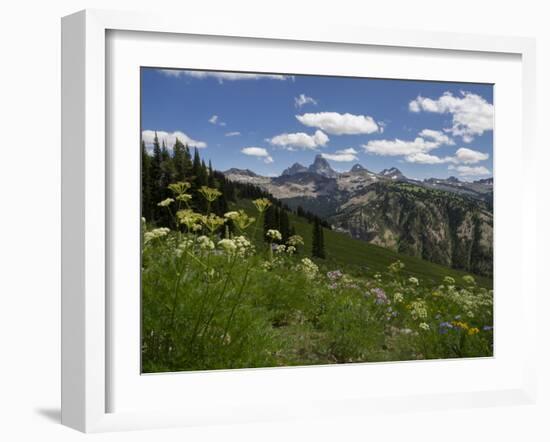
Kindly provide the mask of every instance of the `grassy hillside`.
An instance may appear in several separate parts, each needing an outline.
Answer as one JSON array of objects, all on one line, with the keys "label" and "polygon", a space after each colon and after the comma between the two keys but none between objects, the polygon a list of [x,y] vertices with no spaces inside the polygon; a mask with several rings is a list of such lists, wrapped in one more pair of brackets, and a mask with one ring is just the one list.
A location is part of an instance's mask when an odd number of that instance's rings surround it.
[{"label": "grassy hillside", "polygon": [[[384,272],[391,263],[400,260],[405,264],[404,273],[418,278],[427,284],[440,284],[445,276],[450,276],[458,280],[467,273],[436,264],[417,258],[402,254],[359,240],[354,239],[347,235],[325,229],[324,235],[325,239],[325,247],[327,254],[327,266],[340,267],[345,267],[347,271],[357,276],[372,276],[378,272]],[[290,214],[290,222],[296,229],[296,233],[302,236],[305,242],[305,251],[309,256],[311,251],[312,225],[308,223],[306,219]],[[255,210],[251,201],[242,199],[236,204],[230,204],[234,208],[241,208],[251,215],[255,216]],[[476,275],[475,278],[478,285],[487,288],[492,288],[492,279]],[[258,232],[257,240],[261,240],[261,232]]]}]

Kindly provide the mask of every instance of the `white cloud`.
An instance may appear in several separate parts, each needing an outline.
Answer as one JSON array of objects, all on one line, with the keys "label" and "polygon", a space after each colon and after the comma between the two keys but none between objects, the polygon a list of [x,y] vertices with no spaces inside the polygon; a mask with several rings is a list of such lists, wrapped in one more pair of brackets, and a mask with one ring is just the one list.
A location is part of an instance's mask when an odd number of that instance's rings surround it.
[{"label": "white cloud", "polygon": [[253,156],[257,157],[261,159],[267,164],[273,163],[273,158],[271,157],[266,149],[261,147],[245,147],[241,149],[241,152],[246,155]]},{"label": "white cloud", "polygon": [[489,158],[489,154],[462,147],[457,149],[454,156],[439,157],[434,155],[427,154],[422,152],[408,155],[405,158],[406,161],[411,163],[428,164],[439,164],[443,163],[460,164],[476,164]]},{"label": "white cloud", "polygon": [[411,141],[406,141],[398,139],[390,140],[372,140],[362,146],[366,152],[384,156],[403,156],[405,160],[410,163],[427,164],[440,164],[444,163],[461,164],[474,164],[489,158],[489,154],[462,147],[457,150],[454,156],[441,157],[428,153],[443,145],[455,145],[454,141],[441,131],[425,129],[420,132],[418,137]]},{"label": "white cloud", "polygon": [[412,141],[406,141],[398,139],[390,140],[372,140],[362,146],[365,150],[367,152],[373,153],[377,155],[390,156],[398,156],[411,155],[419,153],[426,153],[440,146],[440,143],[433,141],[428,141],[421,137],[417,137]]},{"label": "white cloud", "polygon": [[491,173],[486,167],[482,166],[474,166],[476,167],[468,166],[458,166],[450,165],[448,170],[456,170],[460,176],[464,177],[477,176],[490,175]]},{"label": "white cloud", "polygon": [[218,115],[212,115],[212,116],[209,120],[208,118],[208,122],[214,125],[225,126],[226,126],[226,123],[220,120]]},{"label": "white cloud", "polygon": [[229,132],[225,134],[226,137],[230,137],[239,136],[242,134],[238,131],[232,131],[234,132]]},{"label": "white cloud", "polygon": [[414,100],[409,103],[409,110],[416,113],[422,111],[442,114],[447,113],[452,114],[452,127],[446,130],[454,136],[462,137],[463,141],[468,143],[473,141],[474,136],[481,135],[486,131],[493,130],[493,121],[494,107],[479,95],[468,92],[461,92],[461,96],[455,97],[451,92],[446,92],[436,100],[419,96]]},{"label": "white cloud", "polygon": [[339,150],[332,154],[327,154],[325,153],[321,154],[323,158],[334,161],[341,162],[348,162],[355,161],[358,159],[356,155],[358,152],[353,148],[346,148],[348,149]]},{"label": "white cloud", "polygon": [[318,105],[317,101],[313,98],[305,95],[306,94],[300,94],[299,96],[294,98],[295,103],[295,107],[299,108],[307,104]]},{"label": "white cloud", "polygon": [[343,114],[335,112],[321,112],[319,113],[308,113],[301,115],[296,115],[296,118],[303,124],[310,127],[316,127],[330,134],[339,135],[368,134],[380,131],[379,127],[372,117],[363,115],[355,115],[347,113]]},{"label": "white cloud", "polygon": [[455,143],[454,141],[442,132],[440,131],[428,129],[423,129],[419,134],[420,136],[424,138],[428,138],[443,145],[454,145]]},{"label": "white cloud", "polygon": [[283,75],[265,74],[249,73],[227,72],[203,71],[178,70],[172,69],[161,69],[158,71],[165,75],[178,78],[184,76],[192,77],[198,79],[213,78],[217,79],[221,84],[224,81],[251,80],[256,80],[269,79],[282,81],[294,78],[291,76]]},{"label": "white cloud", "polygon": [[421,152],[411,154],[405,157],[405,161],[412,163],[423,164],[439,164],[444,163],[449,161],[449,157],[443,158],[433,155]]},{"label": "white cloud", "polygon": [[[179,131],[172,132],[156,131],[161,146],[163,141],[165,142],[167,148],[172,149],[172,148],[178,138],[183,144],[184,144],[190,147],[205,148],[207,147],[207,143],[203,141],[198,141],[193,139],[183,132]],[[148,149],[152,148],[154,143],[155,131],[151,130],[143,130],[142,133],[142,139]]]},{"label": "white cloud", "polygon": [[329,140],[328,136],[323,132],[318,130],[312,135],[301,132],[297,133],[284,133],[267,140],[273,145],[288,148],[314,149],[326,145]]},{"label": "white cloud", "polygon": [[489,158],[489,154],[473,150],[465,147],[461,147],[456,151],[455,155],[458,162],[466,164],[474,164]]}]

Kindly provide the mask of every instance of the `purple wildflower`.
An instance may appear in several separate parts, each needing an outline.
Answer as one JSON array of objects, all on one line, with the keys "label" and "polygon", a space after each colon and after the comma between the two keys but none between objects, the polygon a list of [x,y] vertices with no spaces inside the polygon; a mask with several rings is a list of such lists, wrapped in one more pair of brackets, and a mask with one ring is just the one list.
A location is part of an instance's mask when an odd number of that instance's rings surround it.
[{"label": "purple wildflower", "polygon": [[493,326],[490,326],[486,325],[484,326],[483,327],[483,331],[489,331],[493,330]]},{"label": "purple wildflower", "polygon": [[450,330],[448,329],[453,329],[453,326],[450,322],[446,321],[445,322],[441,322],[439,325],[439,333],[441,334],[445,334]]},{"label": "purple wildflower", "polygon": [[383,289],[379,288],[373,288],[372,291],[376,298],[376,303],[380,305],[381,304],[386,304],[388,303],[388,299]]},{"label": "purple wildflower", "polygon": [[339,279],[343,276],[343,273],[339,270],[333,270],[335,271],[331,271],[327,272],[327,276],[330,280],[335,281]]}]

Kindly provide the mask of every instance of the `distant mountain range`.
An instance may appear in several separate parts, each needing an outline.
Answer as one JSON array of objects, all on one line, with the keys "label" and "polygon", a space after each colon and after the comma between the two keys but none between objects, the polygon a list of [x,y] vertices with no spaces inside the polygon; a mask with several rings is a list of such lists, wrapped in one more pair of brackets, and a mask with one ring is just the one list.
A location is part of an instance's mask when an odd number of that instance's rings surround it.
[{"label": "distant mountain range", "polygon": [[492,275],[493,178],[488,178],[470,182],[464,182],[455,177],[418,180],[408,178],[398,169],[394,167],[375,173],[359,164],[354,164],[348,172],[336,172],[321,155],[317,155],[313,163],[307,167],[299,163],[294,164],[277,177],[265,177],[246,169],[233,168],[223,172],[227,179],[256,185],[269,192],[292,208],[300,206],[326,219],[332,224],[334,229],[346,232],[352,236],[375,244],[445,265],[485,275]]}]

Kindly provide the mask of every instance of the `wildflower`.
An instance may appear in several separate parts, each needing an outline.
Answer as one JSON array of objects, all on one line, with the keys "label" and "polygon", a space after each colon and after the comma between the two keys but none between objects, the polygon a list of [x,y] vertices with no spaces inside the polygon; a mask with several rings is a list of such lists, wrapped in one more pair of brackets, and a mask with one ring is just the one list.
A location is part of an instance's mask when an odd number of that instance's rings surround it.
[{"label": "wildflower", "polygon": [[255,200],[254,199],[253,203],[256,207],[259,212],[262,213],[271,205],[271,202],[266,198],[260,198]]},{"label": "wildflower", "polygon": [[286,250],[286,246],[284,245],[275,245],[274,249],[275,253],[280,254],[284,253]]},{"label": "wildflower", "polygon": [[206,226],[209,231],[213,233],[217,229],[224,224],[225,220],[222,218],[212,213],[211,213],[207,216],[202,216],[201,219],[202,223]]},{"label": "wildflower", "polygon": [[178,183],[173,183],[168,185],[168,188],[177,196],[185,194],[190,188],[191,187],[190,183],[186,182],[176,182]]},{"label": "wildflower", "polygon": [[464,322],[458,321],[452,321],[451,323],[455,328],[460,329],[467,331],[469,328],[468,324]]},{"label": "wildflower", "polygon": [[145,217],[141,217],[141,221],[144,225],[146,222],[146,218]]},{"label": "wildflower", "polygon": [[273,229],[269,229],[266,234],[267,237],[272,240],[278,240],[278,241],[282,240],[282,236],[280,232],[277,230]]},{"label": "wildflower", "polygon": [[382,276],[381,274],[377,272],[378,273],[376,273],[373,275],[374,279],[379,280],[381,280]]},{"label": "wildflower", "polygon": [[204,250],[211,250],[215,248],[215,246],[212,240],[210,240],[207,236],[203,235],[197,238],[197,244],[198,242],[200,248]]},{"label": "wildflower", "polygon": [[173,204],[174,200],[173,198],[166,198],[166,199],[162,201],[157,204],[160,207],[168,207],[172,202]]},{"label": "wildflower", "polygon": [[419,281],[416,277],[412,277],[412,275],[408,280],[411,284],[419,286],[417,285],[419,285]]},{"label": "wildflower", "polygon": [[389,301],[383,289],[379,288],[375,288],[370,291],[375,295],[376,299],[376,301],[375,299],[376,304],[384,304],[389,303]]},{"label": "wildflower", "polygon": [[192,196],[189,194],[181,194],[176,196],[176,200],[181,201],[187,203],[192,199]]},{"label": "wildflower", "polygon": [[315,263],[308,258],[302,258],[300,268],[307,278],[311,279],[315,278],[315,277],[318,273],[319,268],[318,267]]},{"label": "wildflower", "polygon": [[290,255],[291,255],[295,253],[297,249],[295,249],[297,248],[291,245],[289,245],[288,247],[287,245],[286,252]]},{"label": "wildflower", "polygon": [[327,272],[327,276],[329,280],[335,281],[340,279],[341,277],[342,279],[343,273],[339,270],[333,270],[335,271],[331,271]]},{"label": "wildflower", "polygon": [[146,244],[151,241],[165,236],[169,233],[170,229],[169,229],[165,227],[161,227],[152,230],[148,232],[145,232],[144,237],[144,243]]},{"label": "wildflower", "polygon": [[453,286],[455,283],[455,279],[450,276],[445,276],[443,280],[443,283],[448,286]]},{"label": "wildflower", "polygon": [[473,328],[469,328],[467,334],[471,336],[479,333],[480,332],[479,328],[475,327],[471,327]]},{"label": "wildflower", "polygon": [[187,227],[188,229],[193,231],[198,224],[201,219],[201,215],[189,209],[180,210],[175,214],[179,222]]},{"label": "wildflower", "polygon": [[200,190],[199,188],[199,193],[201,193],[206,200],[211,203],[215,201],[218,197],[222,195],[222,193],[217,189],[206,186],[201,186]]},{"label": "wildflower", "polygon": [[241,231],[247,228],[251,224],[255,221],[255,218],[249,216],[242,210],[237,211],[231,211],[224,214],[224,218],[231,220],[237,227]]},{"label": "wildflower", "polygon": [[254,253],[254,247],[248,239],[243,236],[238,236],[233,239],[236,245],[237,249],[237,254],[242,257],[244,257],[250,253]]},{"label": "wildflower", "polygon": [[450,322],[446,321],[445,322],[441,322],[439,325],[439,333],[441,334],[445,334],[451,329],[453,329],[453,325]]},{"label": "wildflower", "polygon": [[419,299],[416,299],[418,300],[412,302],[409,306],[409,307],[411,311],[411,315],[414,320],[421,319],[426,319],[428,315],[427,308],[425,302]]},{"label": "wildflower", "polygon": [[219,241],[217,245],[228,253],[230,254],[237,250],[237,246],[234,240],[230,239],[223,239]]},{"label": "wildflower", "polygon": [[464,283],[471,286],[476,285],[476,283],[474,277],[470,275],[466,275],[462,278],[464,282]]},{"label": "wildflower", "polygon": [[293,235],[289,237],[287,241],[287,245],[297,247],[304,244],[303,238],[299,235]]},{"label": "wildflower", "polygon": [[404,301],[404,295],[398,292],[394,294],[393,298],[395,303],[400,303]]},{"label": "wildflower", "polygon": [[388,266],[389,271],[393,273],[397,273],[406,266],[400,261],[398,260]]},{"label": "wildflower", "polygon": [[176,248],[175,253],[178,258],[182,256],[185,250],[189,249],[192,246],[193,242],[192,240],[188,238],[184,238],[178,245]]},{"label": "wildflower", "polygon": [[482,330],[485,331],[489,331],[493,330],[493,327],[491,326],[486,325],[484,326],[483,326]]},{"label": "wildflower", "polygon": [[269,271],[272,270],[273,266],[273,263],[269,261],[265,261],[261,264],[261,268],[265,271]]},{"label": "wildflower", "polygon": [[430,328],[429,324],[428,324],[424,322],[423,322],[419,324],[419,328],[422,330],[426,331],[430,330]]}]

